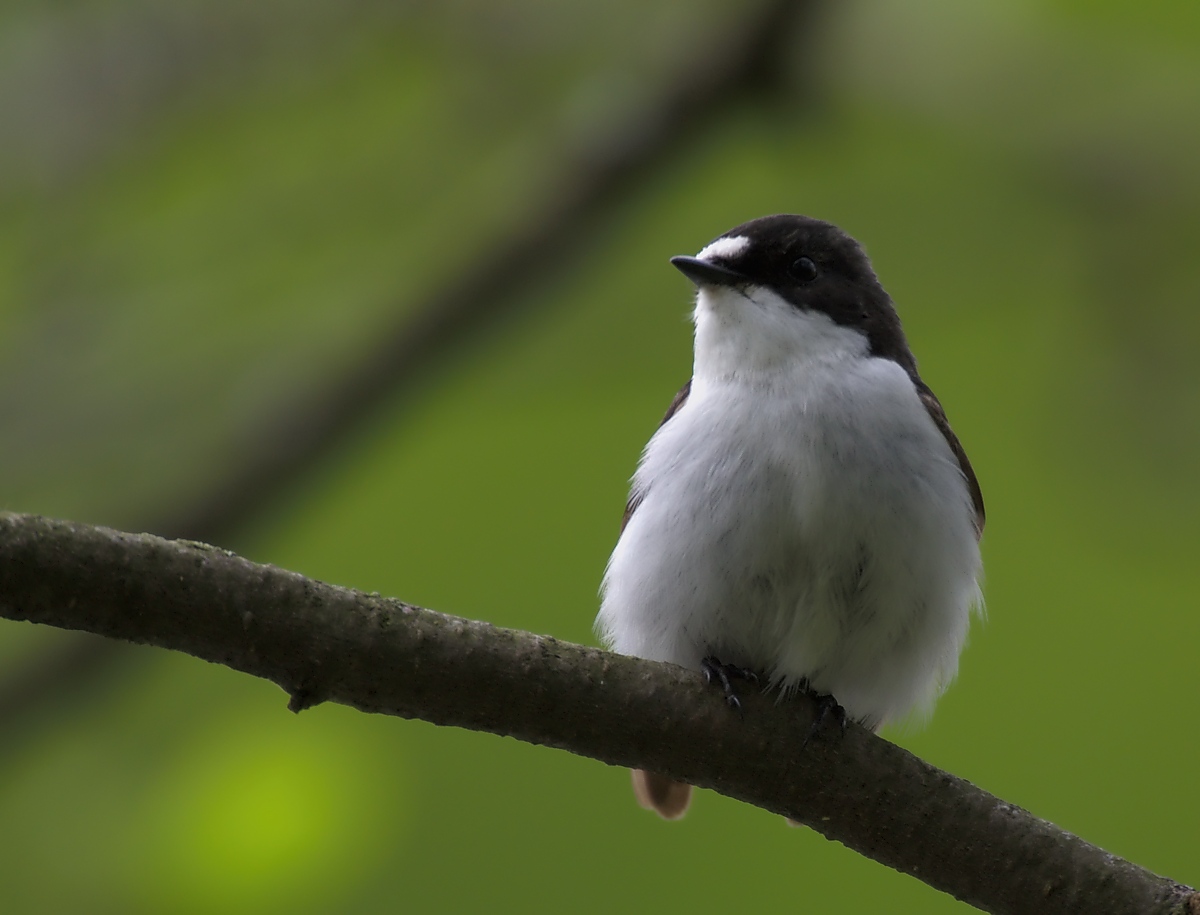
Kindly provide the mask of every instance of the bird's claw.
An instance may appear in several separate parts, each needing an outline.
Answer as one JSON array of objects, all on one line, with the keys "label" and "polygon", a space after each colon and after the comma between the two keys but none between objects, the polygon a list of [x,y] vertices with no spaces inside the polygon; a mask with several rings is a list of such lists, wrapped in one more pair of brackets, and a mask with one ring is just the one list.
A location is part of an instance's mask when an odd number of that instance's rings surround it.
[{"label": "bird's claw", "polygon": [[848,718],[845,710],[830,693],[818,693],[807,686],[805,690],[816,706],[814,718],[802,744],[802,748],[807,746],[810,741],[821,729],[831,714],[835,717],[839,724],[841,734],[845,734],[848,724]]},{"label": "bird's claw", "polygon": [[708,683],[718,682],[724,691],[727,704],[734,709],[741,711],[741,703],[732,684],[733,678],[757,683],[759,679],[756,673],[748,669],[730,664],[725,664],[715,657],[710,655],[701,660],[701,669]]}]

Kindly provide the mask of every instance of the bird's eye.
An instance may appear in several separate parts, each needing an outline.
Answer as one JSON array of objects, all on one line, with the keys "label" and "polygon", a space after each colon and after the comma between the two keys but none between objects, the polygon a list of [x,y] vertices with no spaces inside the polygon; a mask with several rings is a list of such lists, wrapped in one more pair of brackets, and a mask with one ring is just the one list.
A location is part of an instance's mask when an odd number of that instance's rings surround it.
[{"label": "bird's eye", "polygon": [[818,270],[816,265],[813,260],[807,257],[800,257],[791,264],[789,272],[793,279],[801,283],[808,283],[816,279],[818,274]]}]

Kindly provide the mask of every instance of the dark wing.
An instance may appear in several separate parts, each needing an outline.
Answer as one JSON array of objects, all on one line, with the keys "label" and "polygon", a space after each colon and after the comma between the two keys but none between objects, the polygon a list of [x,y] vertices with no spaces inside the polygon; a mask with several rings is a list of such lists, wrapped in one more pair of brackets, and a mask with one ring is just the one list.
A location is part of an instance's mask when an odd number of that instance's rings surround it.
[{"label": "dark wing", "polygon": [[963,447],[949,425],[945,412],[934,393],[922,382],[918,380],[916,386],[921,402],[949,445],[957,460],[968,485],[975,511],[975,525],[977,538],[981,536],[985,525],[985,509],[980,486]]},{"label": "dark wing", "polygon": [[[665,415],[660,423],[659,429],[668,422],[672,417],[684,404],[687,400],[691,389],[692,381],[690,378],[674,397]],[[631,494],[625,509],[621,525],[622,533],[640,502],[642,494]]]}]

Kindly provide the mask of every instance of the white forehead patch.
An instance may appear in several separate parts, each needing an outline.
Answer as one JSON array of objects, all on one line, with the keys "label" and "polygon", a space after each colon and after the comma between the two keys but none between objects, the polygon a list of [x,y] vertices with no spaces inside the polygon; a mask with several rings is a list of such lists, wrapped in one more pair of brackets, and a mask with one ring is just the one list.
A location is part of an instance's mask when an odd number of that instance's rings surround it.
[{"label": "white forehead patch", "polygon": [[750,246],[750,238],[745,236],[725,236],[717,239],[704,248],[696,255],[698,259],[706,260],[717,257],[726,258],[733,258],[744,252]]}]

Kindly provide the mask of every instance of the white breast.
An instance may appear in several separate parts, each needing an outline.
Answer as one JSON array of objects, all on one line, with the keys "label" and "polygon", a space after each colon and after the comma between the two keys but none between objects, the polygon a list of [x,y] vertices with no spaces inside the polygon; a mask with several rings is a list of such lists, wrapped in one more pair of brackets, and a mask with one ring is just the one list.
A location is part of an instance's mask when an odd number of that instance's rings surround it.
[{"label": "white breast", "polygon": [[[703,354],[704,317],[698,308],[696,373],[689,400],[647,445],[633,483],[642,500],[609,560],[597,624],[605,643],[619,652],[696,667],[706,654],[765,673],[786,688],[806,680],[819,692],[832,693],[852,717],[874,726],[902,717],[914,708],[926,711],[955,674],[972,607],[978,604],[980,564],[970,495],[954,454],[920,402],[909,377],[895,362],[869,357],[857,342],[814,348],[798,360],[779,362],[764,348],[761,370],[746,371],[746,352]],[[819,331],[842,333],[822,315],[814,315]]]}]

